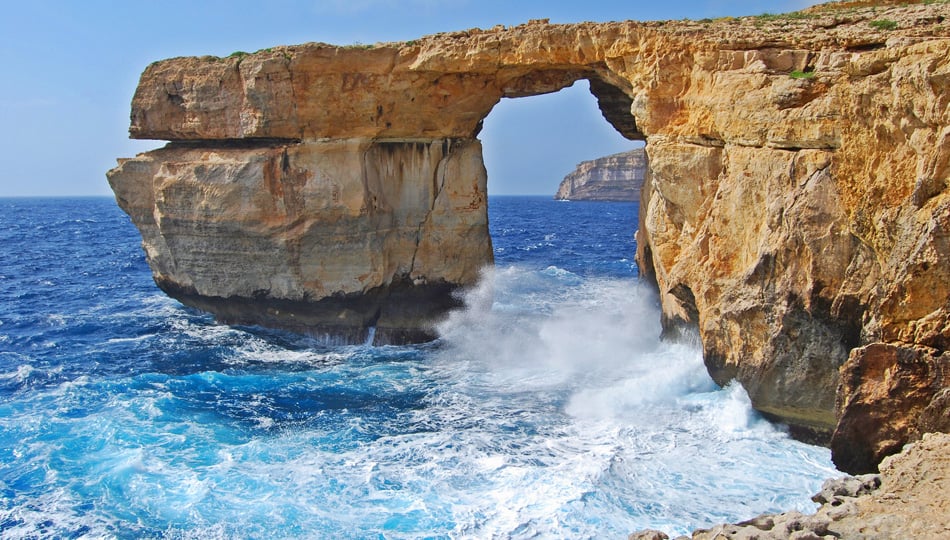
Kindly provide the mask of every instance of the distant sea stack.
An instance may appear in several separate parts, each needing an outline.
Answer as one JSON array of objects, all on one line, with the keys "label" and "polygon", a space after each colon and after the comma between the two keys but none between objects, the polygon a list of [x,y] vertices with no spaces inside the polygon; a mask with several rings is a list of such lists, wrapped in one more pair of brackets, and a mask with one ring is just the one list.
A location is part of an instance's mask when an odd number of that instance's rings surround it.
[{"label": "distant sea stack", "polygon": [[563,179],[555,196],[556,200],[619,201],[639,202],[641,189],[647,169],[647,161],[644,149],[640,148],[615,154],[579,163],[574,171],[569,174]]}]

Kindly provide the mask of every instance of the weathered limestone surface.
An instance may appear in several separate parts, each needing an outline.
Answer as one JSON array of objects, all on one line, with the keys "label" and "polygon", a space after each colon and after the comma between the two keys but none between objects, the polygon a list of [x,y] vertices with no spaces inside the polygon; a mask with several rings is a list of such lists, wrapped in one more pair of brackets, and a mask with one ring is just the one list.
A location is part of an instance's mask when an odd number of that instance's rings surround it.
[{"label": "weathered limestone surface", "polygon": [[351,139],[294,143],[257,144],[247,147],[210,144],[169,146],[123,162],[110,173],[119,203],[139,227],[156,282],[174,297],[214,313],[227,322],[253,323],[364,340],[369,327],[375,327],[379,342],[431,340],[428,323],[458,303],[450,293],[457,284],[474,284],[479,269],[492,261],[485,211],[486,178],[479,141],[446,139],[423,142],[379,142]]},{"label": "weathered limestone surface", "polygon": [[173,140],[168,147],[123,162],[108,175],[119,202],[138,226],[158,285],[183,301],[212,311],[223,319],[360,335],[374,325],[392,342],[429,337],[427,325],[455,303],[450,291],[472,284],[492,256],[486,225],[485,175],[477,135],[481,121],[500,99],[554,91],[586,77],[606,119],[628,138],[645,140],[650,164],[642,194],[638,242],[640,271],[659,287],[665,326],[671,333],[682,325],[698,327],[709,372],[721,383],[735,377],[747,388],[755,407],[804,435],[831,441],[835,461],[849,472],[864,472],[921,432],[946,426],[950,319],[950,3],[843,2],[788,16],[698,21],[553,25],[540,21],[516,27],[448,33],[365,49],[313,44],[284,47],[228,58],[180,58],[157,62],[146,69],[132,103],[132,137]]},{"label": "weathered limestone surface", "polygon": [[645,151],[640,148],[592,160],[582,162],[562,180],[555,197],[558,200],[621,201],[638,202],[647,168]]}]

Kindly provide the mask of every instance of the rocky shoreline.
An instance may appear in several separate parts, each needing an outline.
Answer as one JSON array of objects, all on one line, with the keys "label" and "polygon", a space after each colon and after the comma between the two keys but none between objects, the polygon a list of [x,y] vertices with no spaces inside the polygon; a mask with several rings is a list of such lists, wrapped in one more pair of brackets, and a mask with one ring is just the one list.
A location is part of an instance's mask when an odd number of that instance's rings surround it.
[{"label": "rocky shoreline", "polygon": [[[831,479],[825,482],[821,491],[811,498],[821,506],[811,515],[796,512],[762,515],[737,524],[721,525],[696,531],[690,536],[679,536],[676,540],[705,540],[724,539],[747,540],[828,540],[837,539],[860,540],[889,540],[903,538],[922,540],[938,540],[950,537],[950,435],[939,433],[925,434],[922,439],[905,447],[901,453],[886,458],[880,465],[880,473]],[[669,536],[661,531],[645,530],[630,535],[629,540],[669,540]]]}]

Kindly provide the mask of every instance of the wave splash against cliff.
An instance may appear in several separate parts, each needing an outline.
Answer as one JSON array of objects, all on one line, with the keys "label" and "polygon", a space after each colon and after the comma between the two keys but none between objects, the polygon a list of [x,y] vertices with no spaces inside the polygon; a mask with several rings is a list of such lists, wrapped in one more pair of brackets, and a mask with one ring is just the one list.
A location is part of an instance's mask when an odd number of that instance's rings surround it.
[{"label": "wave splash against cliff", "polygon": [[[660,342],[656,301],[648,290],[629,280],[584,278],[553,266],[534,272],[512,267],[498,270],[468,297],[469,310],[455,314],[441,329],[446,341],[434,364],[454,374],[453,391],[476,403],[487,418],[530,416],[528,424],[516,421],[511,429],[524,431],[525,437],[514,452],[496,457],[499,477],[491,488],[493,507],[509,509],[489,520],[491,532],[580,536],[628,532],[633,525],[649,521],[664,529],[685,533],[684,523],[695,525],[728,513],[740,514],[776,504],[812,511],[806,495],[825,476],[833,473],[825,450],[795,443],[754,413],[743,390],[737,386],[718,389],[707,376],[697,344]],[[493,309],[487,309],[492,294]]]},{"label": "wave splash against cliff", "polygon": [[[21,237],[27,250],[41,238],[62,248],[8,261],[1,293],[20,295],[2,304],[0,375],[0,526],[11,539],[44,536],[211,538],[308,537],[620,537],[644,527],[676,532],[768,511],[814,508],[807,498],[832,471],[827,450],[796,443],[753,414],[740,388],[719,389],[708,380],[696,346],[659,342],[655,300],[631,278],[567,270],[568,258],[554,266],[504,263],[467,297],[469,307],[445,321],[439,343],[400,347],[328,346],[294,335],[218,325],[158,293],[150,282],[133,230],[109,207],[81,210],[109,216],[97,224],[54,218],[32,225],[33,207],[12,219],[10,238]],[[496,234],[496,248],[535,254],[525,232]],[[86,271],[81,277],[59,263],[58,254],[66,250]],[[567,229],[547,229],[549,249],[562,249]],[[513,216],[526,214],[523,202],[515,201],[504,227],[521,231]],[[558,203],[545,200],[556,223],[564,214]],[[79,232],[91,239],[88,248],[72,241]],[[57,284],[53,314],[47,281]]]}]

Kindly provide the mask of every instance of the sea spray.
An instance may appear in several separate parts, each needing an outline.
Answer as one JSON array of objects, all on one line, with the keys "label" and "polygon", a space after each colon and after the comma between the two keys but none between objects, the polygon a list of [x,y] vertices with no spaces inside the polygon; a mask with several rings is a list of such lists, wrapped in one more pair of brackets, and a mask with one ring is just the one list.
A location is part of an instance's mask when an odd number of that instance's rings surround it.
[{"label": "sea spray", "polygon": [[[25,256],[0,259],[0,522],[4,537],[227,538],[295,537],[432,538],[620,537],[647,526],[677,533],[716,522],[741,520],[765,511],[814,508],[808,497],[832,471],[827,450],[797,443],[753,412],[741,387],[717,388],[706,374],[697,345],[659,341],[659,313],[653,293],[637,283],[628,260],[633,222],[624,205],[590,206],[516,198],[496,205],[493,220],[508,232],[493,231],[498,266],[466,298],[469,306],[444,322],[438,342],[412,347],[343,346],[308,337],[260,329],[224,326],[163,296],[152,284],[134,229],[108,199],[61,205],[16,200],[0,212],[0,238]],[[594,255],[576,256],[594,233],[566,219],[587,212],[585,222],[608,241]],[[540,233],[521,216],[548,217]],[[77,221],[70,213],[98,218]]]},{"label": "sea spray", "polygon": [[[786,499],[786,490],[816,482],[817,477],[804,481],[795,467],[781,461],[799,451],[821,455],[824,451],[798,444],[754,413],[742,388],[735,385],[719,390],[707,375],[697,343],[660,341],[659,315],[654,294],[634,280],[582,278],[552,266],[536,272],[510,266],[486,274],[486,284],[468,294],[470,309],[455,313],[440,329],[444,343],[437,356],[438,365],[466,383],[456,390],[474,402],[473,389],[487,418],[535,415],[530,424],[547,426],[543,436],[536,442],[537,430],[526,434],[519,447],[536,451],[543,459],[533,480],[520,475],[518,493],[556,492],[545,509],[561,526],[571,521],[570,529],[558,529],[540,512],[532,516],[531,504],[522,509],[522,525],[539,534],[597,534],[571,519],[585,514],[607,530],[621,531],[641,524],[681,531],[685,523],[697,524],[722,504],[721,516],[753,504]],[[737,483],[737,478],[758,468],[769,471],[769,478]],[[504,463],[538,462],[527,449]],[[812,505],[800,498],[795,507],[807,512]],[[765,453],[776,461],[756,461]],[[640,491],[650,485],[658,494]],[[788,455],[782,446],[794,448]]]}]

